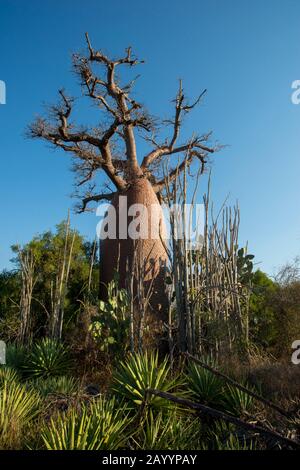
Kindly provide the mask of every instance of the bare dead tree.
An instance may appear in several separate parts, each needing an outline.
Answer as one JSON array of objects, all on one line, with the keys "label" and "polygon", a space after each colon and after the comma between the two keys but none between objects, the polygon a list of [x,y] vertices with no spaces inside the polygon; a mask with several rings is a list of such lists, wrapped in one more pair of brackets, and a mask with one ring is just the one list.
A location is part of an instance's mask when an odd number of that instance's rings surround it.
[{"label": "bare dead tree", "polygon": [[[170,166],[168,178],[170,182],[196,159],[203,170],[210,154],[214,153],[220,147],[210,144],[211,132],[196,134],[186,140],[180,141],[180,132],[184,117],[202,101],[207,90],[202,91],[194,102],[189,103],[184,92],[181,80],[174,102],[174,116],[167,120],[159,120],[150,115],[142,104],[133,97],[134,79],[123,85],[117,72],[126,67],[132,69],[144,63],[133,55],[131,47],[127,48],[123,57],[114,60],[100,50],[94,49],[86,33],[87,54],[73,54],[73,68],[80,81],[83,93],[98,110],[100,124],[86,126],[73,123],[72,118],[76,101],[62,90],[59,91],[60,100],[57,105],[51,106],[47,117],[39,117],[30,125],[28,133],[30,137],[44,140],[52,146],[72,155],[76,181],[77,193],[84,187],[83,194],[79,195],[82,201],[78,208],[79,212],[91,210],[91,204],[106,200],[110,201],[118,210],[120,194],[126,195],[132,204],[138,202],[160,206],[161,193],[165,186],[165,179],[161,173],[163,162],[167,157],[173,160]],[[113,271],[117,269],[117,251],[120,243],[120,279],[121,287],[125,286],[127,261],[132,265],[134,245],[118,240],[104,240],[101,246],[100,272],[102,284],[106,285],[113,279]],[[141,252],[141,259],[146,259],[151,250],[152,256],[151,263],[158,261],[153,277],[158,276],[166,259],[160,240],[152,240],[149,234],[149,243],[142,243],[138,248]],[[136,141],[137,134],[147,142],[150,150],[144,155],[138,155]],[[105,187],[100,192],[97,183],[97,176],[101,171],[106,177]],[[172,128],[169,137],[162,139],[160,133],[168,127]],[[163,284],[160,279],[153,291]],[[106,295],[100,292],[101,297]]]},{"label": "bare dead tree", "polygon": [[24,249],[18,248],[18,256],[20,267],[22,283],[20,305],[20,328],[19,339],[22,344],[29,339],[30,335],[31,315],[31,308],[33,293],[34,286],[37,280],[35,270],[35,258],[32,250],[28,249]]},{"label": "bare dead tree", "polygon": [[[182,164],[170,170],[170,179],[175,178],[177,172],[183,170],[185,160],[189,163],[195,158],[199,159],[201,164],[205,164],[207,155],[214,152],[217,148],[207,146],[211,133],[196,135],[190,139],[177,145],[184,115],[190,112],[202,99],[206,90],[201,93],[194,103],[188,104],[183,91],[181,80],[175,102],[175,118],[163,122],[172,126],[171,137],[163,143],[159,143],[152,137],[146,137],[147,141],[152,144],[153,148],[139,163],[136,149],[135,130],[144,131],[148,134],[156,131],[154,119],[150,116],[141,103],[131,97],[134,80],[128,84],[121,86],[120,82],[116,77],[116,71],[122,66],[134,67],[144,62],[132,57],[132,52],[130,47],[126,49],[126,56],[113,60],[101,52],[93,49],[87,34],[88,55],[73,54],[73,61],[74,70],[79,77],[85,94],[92,100],[101,111],[105,111],[105,117],[110,122],[105,126],[101,125],[96,128],[89,129],[82,126],[76,126],[70,121],[75,100],[67,96],[63,90],[59,90],[60,102],[56,105],[51,107],[48,119],[40,117],[29,127],[29,135],[33,138],[40,138],[72,154],[74,158],[76,173],[81,177],[78,183],[79,187],[92,180],[98,170],[103,171],[118,191],[126,189],[130,185],[139,177],[145,177],[152,183],[155,192],[159,192],[165,185],[164,179],[156,181],[152,170],[163,157],[181,154],[185,157]],[[92,201],[98,202],[103,199],[111,200],[114,193],[87,194],[83,199],[82,212]],[[125,158],[120,158],[116,149],[115,138],[125,146]],[[103,75],[96,75],[93,69],[95,65],[103,66],[104,70]]]},{"label": "bare dead tree", "polygon": [[64,247],[56,275],[54,285],[52,291],[52,305],[49,328],[51,337],[57,340],[61,340],[64,318],[64,307],[68,284],[73,253],[73,250],[76,233],[70,233],[70,216],[68,213],[68,218],[66,222]]},{"label": "bare dead tree", "polygon": [[279,268],[274,277],[275,282],[279,284],[281,286],[288,286],[288,285],[293,283],[294,282],[299,282],[300,280],[300,257],[298,256],[291,262],[285,264]]}]

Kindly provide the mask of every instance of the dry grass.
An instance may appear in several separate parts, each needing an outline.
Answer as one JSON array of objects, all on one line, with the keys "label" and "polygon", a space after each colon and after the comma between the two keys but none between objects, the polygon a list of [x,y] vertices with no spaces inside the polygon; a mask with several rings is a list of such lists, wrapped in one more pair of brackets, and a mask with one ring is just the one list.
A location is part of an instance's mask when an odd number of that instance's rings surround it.
[{"label": "dry grass", "polygon": [[254,384],[261,387],[264,396],[273,396],[282,399],[293,399],[299,397],[300,385],[300,367],[287,362],[278,362],[272,364],[268,363],[255,366],[250,370],[249,377],[250,381]]}]

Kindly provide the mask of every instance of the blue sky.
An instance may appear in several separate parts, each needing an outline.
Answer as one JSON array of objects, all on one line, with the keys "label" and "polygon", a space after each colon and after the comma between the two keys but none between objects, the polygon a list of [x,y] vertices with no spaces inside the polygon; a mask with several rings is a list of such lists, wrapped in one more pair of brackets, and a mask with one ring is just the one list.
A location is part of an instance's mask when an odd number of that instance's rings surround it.
[{"label": "blue sky", "polygon": [[[0,269],[10,267],[10,244],[27,242],[34,235],[50,228],[66,217],[67,210],[75,204],[70,196],[73,191],[73,175],[70,171],[70,158],[62,152],[54,152],[43,143],[24,139],[26,125],[42,110],[42,103],[56,102],[57,90],[63,86],[73,94],[81,95],[71,70],[71,52],[84,49],[84,32],[88,31],[94,46],[118,57],[129,44],[146,63],[138,72],[142,74],[135,92],[153,114],[167,117],[173,111],[170,102],[177,89],[178,78],[182,78],[187,95],[193,98],[206,87],[208,91],[204,104],[189,116],[183,131],[187,136],[194,131],[204,132],[213,129],[216,140],[229,146],[214,157],[212,168],[212,192],[216,207],[229,195],[229,203],[239,202],[241,210],[241,244],[248,240],[250,251],[255,254],[261,268],[270,273],[278,266],[300,253],[299,177],[300,173],[300,107],[291,103],[291,83],[300,78],[300,2],[296,0],[173,0],[133,1],[71,0],[0,0],[0,79],[7,83],[7,105],[0,105],[0,200],[1,220],[0,243]],[[72,224],[90,239],[94,238],[97,219],[94,214],[73,215]],[[82,122],[88,122],[89,116],[86,108],[80,116]]]}]

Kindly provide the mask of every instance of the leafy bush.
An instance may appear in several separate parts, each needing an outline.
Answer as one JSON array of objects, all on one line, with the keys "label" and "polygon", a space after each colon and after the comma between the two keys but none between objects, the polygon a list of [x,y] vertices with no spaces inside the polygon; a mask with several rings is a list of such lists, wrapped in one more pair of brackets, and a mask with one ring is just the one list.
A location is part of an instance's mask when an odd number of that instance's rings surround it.
[{"label": "leafy bush", "polygon": [[13,344],[8,344],[6,347],[6,365],[15,369],[21,372],[26,362],[27,352],[26,348],[24,346]]},{"label": "leafy bush", "polygon": [[31,423],[36,416],[38,412],[40,401],[39,395],[32,390],[27,390],[25,386],[13,381],[5,381],[0,391],[0,448],[5,449],[18,449],[21,445],[25,427]]},{"label": "leafy bush", "polygon": [[119,289],[118,286],[117,280],[113,280],[107,287],[108,295],[108,302],[100,301],[99,306],[99,316],[95,316],[91,325],[90,330],[94,339],[98,344],[101,351],[109,352],[115,355],[125,354],[128,344],[128,331],[130,322],[128,314],[129,310],[129,300],[127,291],[124,289]]},{"label": "leafy bush", "polygon": [[177,377],[171,378],[170,369],[166,358],[161,364],[158,360],[158,354],[153,353],[149,354],[147,352],[143,354],[131,354],[128,358],[126,362],[121,362],[118,368],[113,375],[113,384],[112,389],[121,397],[125,398],[133,407],[140,406],[146,401],[147,405],[159,409],[172,407],[171,403],[160,397],[150,394],[146,394],[147,389],[156,389],[163,392],[172,392],[180,385],[184,383]]},{"label": "leafy bush", "polygon": [[71,364],[68,352],[63,344],[48,338],[45,338],[34,345],[32,350],[28,357],[27,362],[24,366],[24,370],[28,376],[33,377],[43,377],[43,378],[60,376],[65,375],[70,371]]},{"label": "leafy bush", "polygon": [[252,289],[249,306],[249,327],[252,340],[256,346],[268,349],[268,348],[272,347],[278,336],[278,332],[276,326],[276,306],[274,299],[278,290],[278,286],[266,274],[259,270],[258,270],[253,274],[252,285]]},{"label": "leafy bush", "polygon": [[41,436],[45,446],[49,450],[116,450],[122,446],[129,436],[124,432],[129,423],[128,417],[122,407],[116,408],[114,399],[108,399],[100,398],[90,406],[83,405],[80,413],[73,408],[68,414],[59,415],[56,419],[51,419],[50,424],[45,426],[42,431]]}]

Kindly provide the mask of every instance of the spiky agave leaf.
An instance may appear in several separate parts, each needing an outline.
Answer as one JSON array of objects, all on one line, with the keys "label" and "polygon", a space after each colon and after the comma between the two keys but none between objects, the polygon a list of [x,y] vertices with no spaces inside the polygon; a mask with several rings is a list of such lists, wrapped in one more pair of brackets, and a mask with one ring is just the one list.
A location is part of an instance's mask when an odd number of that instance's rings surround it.
[{"label": "spiky agave leaf", "polygon": [[100,424],[101,440],[101,449],[106,450],[120,448],[128,438],[130,434],[129,427],[131,423],[131,419],[129,416],[127,407],[125,404],[121,405],[117,404],[115,397],[110,398],[100,397],[93,401],[90,408],[92,416],[94,417],[95,421]]},{"label": "spiky agave leaf", "polygon": [[136,449],[151,450],[184,450],[199,449],[202,441],[202,431],[201,422],[197,416],[179,413],[177,409],[170,409],[168,412],[152,410],[151,407],[148,412],[140,422],[137,431],[131,438]]},{"label": "spiky agave leaf", "polygon": [[247,412],[251,412],[254,406],[254,398],[246,392],[241,390],[236,387],[227,384],[226,390],[224,396],[224,406],[227,411],[237,416],[240,416]]},{"label": "spiky agave leaf", "polygon": [[215,450],[255,450],[257,447],[257,442],[255,438],[248,438],[247,433],[239,432],[235,427],[235,426],[224,422],[220,422],[216,424],[216,425],[214,430],[208,433],[208,439],[210,442],[210,448],[213,448]]},{"label": "spiky agave leaf", "polygon": [[8,383],[19,382],[20,377],[17,371],[11,367],[4,366],[0,366],[0,388],[4,386],[5,383]]},{"label": "spiky agave leaf", "polygon": [[121,447],[124,443],[128,436],[125,431],[130,422],[124,408],[116,408],[114,399],[99,398],[91,406],[83,405],[80,411],[73,408],[69,413],[59,415],[55,418],[51,419],[50,424],[44,426],[41,436],[45,446],[48,450],[115,450]]},{"label": "spiky agave leaf", "polygon": [[30,424],[37,415],[39,411],[40,402],[40,398],[38,394],[32,390],[28,390],[24,385],[13,381],[5,381],[2,388],[0,390],[0,447],[13,449],[18,447],[20,444],[23,431],[26,426]]},{"label": "spiky agave leaf", "polygon": [[247,451],[252,450],[256,450],[257,445],[255,441],[253,440],[246,440],[246,438],[240,438],[235,434],[231,433],[227,438],[226,440],[222,441],[218,435],[215,436],[215,444],[216,450],[233,450],[238,451],[245,450]]},{"label": "spiky agave leaf", "polygon": [[141,354],[131,354],[125,362],[121,362],[113,376],[113,382],[112,389],[119,396],[123,398],[135,407],[143,405],[147,400],[147,405],[159,409],[173,407],[173,404],[160,397],[145,393],[150,389],[155,389],[164,392],[173,392],[178,387],[183,385],[183,381],[177,376],[172,378],[167,358],[160,363],[159,362],[157,353],[146,353]]},{"label": "spiky agave leaf", "polygon": [[195,400],[201,403],[211,406],[222,407],[224,391],[224,387],[223,383],[219,378],[209,371],[203,368],[199,365],[192,362],[188,365],[188,369],[186,377],[190,393]]},{"label": "spiky agave leaf", "polygon": [[70,371],[71,363],[67,349],[63,344],[49,338],[44,338],[33,346],[33,348],[28,358],[27,362],[24,366],[24,370],[28,376],[35,378],[38,377],[43,377],[43,378],[60,376],[65,375]]},{"label": "spiky agave leaf", "polygon": [[30,386],[39,392],[42,397],[46,397],[49,395],[61,395],[70,396],[75,395],[79,393],[81,388],[79,380],[69,376],[61,376],[57,377],[50,377],[46,378],[40,377],[34,379],[29,382]]}]

